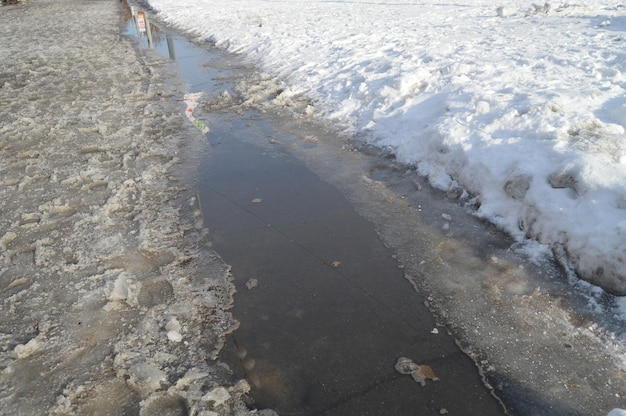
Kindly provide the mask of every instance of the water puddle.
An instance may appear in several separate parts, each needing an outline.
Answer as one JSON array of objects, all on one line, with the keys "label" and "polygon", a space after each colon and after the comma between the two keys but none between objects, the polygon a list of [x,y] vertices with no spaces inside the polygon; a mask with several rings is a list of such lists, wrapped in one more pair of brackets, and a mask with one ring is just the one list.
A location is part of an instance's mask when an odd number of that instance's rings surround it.
[{"label": "water puddle", "polygon": [[[409,414],[427,412],[437,414],[441,410],[459,413],[471,408],[478,414],[503,414],[503,409],[483,385],[474,364],[459,348],[444,327],[439,326],[426,306],[426,296],[414,291],[392,251],[382,243],[372,224],[359,215],[339,191],[322,180],[279,144],[299,144],[302,149],[314,147],[314,143],[284,132],[275,120],[257,111],[249,110],[245,112],[218,112],[202,115],[211,129],[207,137],[211,148],[201,169],[200,195],[206,224],[215,249],[232,266],[237,292],[233,314],[241,325],[229,341],[221,358],[230,363],[238,376],[247,379],[253,387],[251,406],[276,409],[280,414]],[[232,88],[228,83],[243,76],[248,69],[225,56],[199,48],[182,38],[164,32],[148,21],[142,35],[136,17],[129,20],[129,29],[139,34],[143,43],[178,61],[192,91],[215,97]],[[394,367],[398,359],[405,356],[431,369],[435,375],[424,388],[409,375],[398,372]],[[308,131],[303,137],[321,133]]]},{"label": "water puddle", "polygon": [[[272,137],[279,141],[288,140],[266,120],[232,119],[224,117],[215,123],[209,139],[214,147],[205,167],[201,193],[214,247],[232,265],[238,292],[233,313],[242,324],[222,357],[229,362],[241,362],[235,368],[239,376],[247,378],[255,388],[252,395],[257,406],[274,408],[281,414],[408,414],[446,410],[460,412],[470,406],[478,414],[502,414],[502,410],[482,384],[473,363],[462,353],[443,327],[439,327],[424,304],[426,298],[413,290],[392,251],[384,246],[370,223],[358,215],[339,191],[321,180],[298,160],[279,149],[268,149],[250,143],[261,137]],[[432,368],[439,380],[422,387],[411,378],[396,371],[393,365],[404,355]]]},{"label": "water puddle", "polygon": [[[560,306],[581,303],[581,297],[570,291],[558,267],[549,262],[526,266],[510,248],[512,243],[506,236],[470,215],[456,201],[457,195],[431,191],[413,169],[396,163],[379,151],[350,142],[311,120],[284,115],[270,107],[244,104],[238,84],[258,82],[256,72],[237,58],[195,43],[153,24],[145,11],[142,24],[137,10],[123,6],[129,35],[133,33],[142,44],[178,62],[183,79],[190,85],[186,100],[189,120],[206,133],[209,150],[200,159],[198,188],[205,223],[214,248],[232,268],[237,291],[233,313],[241,326],[229,339],[221,357],[239,377],[247,379],[252,387],[250,407],[274,409],[283,415],[450,414],[500,415],[506,412],[492,390],[486,387],[474,361],[447,330],[452,327],[459,338],[475,342],[500,359],[493,363],[514,368],[501,373],[484,359],[480,367],[492,369],[487,378],[496,383],[506,402],[522,414],[544,414],[534,410],[550,408],[558,414],[574,414],[575,410],[553,400],[564,392],[550,394],[516,387],[525,370],[518,351],[527,351],[529,358],[541,360],[539,338],[519,339],[519,331],[531,328],[533,319],[540,321],[544,315],[522,317],[527,326],[518,328],[519,312],[545,309],[549,315],[557,297]],[[566,368],[575,360],[556,351],[549,367]],[[572,348],[567,334],[559,334],[558,347]],[[446,323],[432,317],[435,309]],[[494,339],[481,341],[487,333]],[[537,379],[553,377],[540,373]]]}]

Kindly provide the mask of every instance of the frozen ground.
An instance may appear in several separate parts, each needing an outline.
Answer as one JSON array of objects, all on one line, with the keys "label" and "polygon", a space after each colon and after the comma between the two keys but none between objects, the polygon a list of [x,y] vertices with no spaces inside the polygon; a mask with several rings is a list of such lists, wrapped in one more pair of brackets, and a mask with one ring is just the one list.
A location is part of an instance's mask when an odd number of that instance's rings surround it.
[{"label": "frozen ground", "polygon": [[626,109],[624,97],[624,6],[612,0],[535,4],[527,0],[441,2],[404,0],[382,1],[148,0],[163,19],[232,52],[242,53],[261,65],[266,72],[287,81],[277,100],[290,106],[294,97],[305,95],[311,99],[310,111],[341,123],[370,142],[393,151],[400,161],[415,165],[437,188],[462,188],[466,200],[477,207],[476,213],[498,225],[519,240],[529,254],[538,256],[552,250],[564,264],[572,265],[581,277],[617,295],[626,295],[626,258],[622,249],[626,244]]},{"label": "frozen ground", "polygon": [[203,137],[182,115],[183,104],[176,94],[184,92],[162,82],[173,72],[172,62],[154,54],[139,54],[128,39],[120,37],[118,5],[113,1],[32,0],[22,4],[0,7],[0,270],[0,413],[4,415],[73,415],[96,414],[119,415],[248,414],[240,399],[248,390],[247,382],[230,379],[228,368],[215,360],[225,335],[237,327],[227,309],[231,306],[233,288],[228,267],[206,244],[197,201],[181,179],[191,175],[180,161],[203,147]]}]

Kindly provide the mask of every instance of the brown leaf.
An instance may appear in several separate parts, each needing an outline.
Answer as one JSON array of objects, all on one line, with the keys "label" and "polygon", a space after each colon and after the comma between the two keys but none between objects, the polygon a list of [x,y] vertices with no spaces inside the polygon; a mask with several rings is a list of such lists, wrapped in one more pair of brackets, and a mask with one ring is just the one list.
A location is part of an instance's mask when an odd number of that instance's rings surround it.
[{"label": "brown leaf", "polygon": [[434,381],[438,381],[439,379],[435,374],[433,370],[430,366],[426,365],[419,365],[417,371],[419,376],[425,379],[433,380]]}]

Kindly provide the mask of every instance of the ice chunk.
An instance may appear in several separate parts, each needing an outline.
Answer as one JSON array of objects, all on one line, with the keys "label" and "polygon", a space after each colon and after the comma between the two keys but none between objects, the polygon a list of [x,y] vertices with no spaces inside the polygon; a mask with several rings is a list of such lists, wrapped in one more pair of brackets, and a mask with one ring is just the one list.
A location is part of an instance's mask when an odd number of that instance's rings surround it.
[{"label": "ice chunk", "polygon": [[138,304],[137,295],[138,289],[132,275],[123,271],[117,277],[113,284],[113,286],[109,295],[109,302],[102,308],[107,311],[122,309],[124,302],[130,306],[137,306]]},{"label": "ice chunk", "polygon": [[143,402],[140,412],[140,416],[147,416],[166,415],[171,416],[188,414],[188,405],[184,399],[178,395],[168,394],[155,394]]},{"label": "ice chunk", "polygon": [[175,317],[171,319],[170,320],[166,325],[166,330],[171,331],[181,332],[181,326],[178,320]]},{"label": "ice chunk", "polygon": [[14,354],[15,352],[17,358],[20,359],[25,358],[31,355],[36,352],[42,347],[43,343],[39,340],[37,338],[33,338],[25,344],[21,344],[17,345],[14,349]]},{"label": "ice chunk", "polygon": [[13,232],[8,232],[4,234],[2,238],[0,238],[0,247],[5,250],[6,250],[7,246],[8,245],[17,238],[17,234]]},{"label": "ice chunk", "polygon": [[161,388],[161,382],[166,382],[166,374],[158,368],[146,363],[140,363],[142,364],[137,364],[130,367],[129,372],[130,377],[129,381],[137,386],[140,390],[149,391],[155,391]]},{"label": "ice chunk", "polygon": [[515,14],[516,10],[512,7],[508,6],[501,6],[497,7],[496,12],[499,17],[508,17],[514,14]]},{"label": "ice chunk", "polygon": [[217,387],[206,394],[203,398],[205,400],[214,402],[214,407],[218,407],[227,402],[231,397],[227,389],[223,387]]},{"label": "ice chunk", "polygon": [[111,292],[110,299],[113,300],[125,300],[128,295],[128,279],[125,273],[121,273],[115,281],[113,291]]},{"label": "ice chunk", "polygon": [[209,376],[209,373],[200,370],[196,368],[191,368],[183,377],[178,380],[176,384],[176,388],[182,389],[188,386],[197,380],[200,380]]},{"label": "ice chunk", "polygon": [[177,342],[177,343],[182,341],[182,336],[179,332],[175,331],[169,331],[167,334],[167,336],[170,341]]},{"label": "ice chunk", "polygon": [[488,102],[484,101],[480,101],[476,102],[475,110],[475,114],[477,115],[481,115],[486,114],[490,111],[490,105]]}]

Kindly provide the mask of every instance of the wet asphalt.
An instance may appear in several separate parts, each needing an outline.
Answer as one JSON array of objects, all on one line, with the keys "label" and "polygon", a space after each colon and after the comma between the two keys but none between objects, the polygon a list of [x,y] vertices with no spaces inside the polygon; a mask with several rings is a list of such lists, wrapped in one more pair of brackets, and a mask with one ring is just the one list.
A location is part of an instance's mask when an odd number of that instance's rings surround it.
[{"label": "wet asphalt", "polygon": [[[427,299],[412,288],[393,253],[382,244],[372,224],[357,214],[341,193],[321,180],[293,157],[282,151],[271,151],[239,140],[247,134],[258,135],[257,129],[223,121],[212,129],[209,140],[213,145],[210,157],[202,170],[201,196],[212,245],[232,267],[237,291],[233,313],[242,325],[231,337],[222,357],[233,366],[239,376],[247,378],[253,386],[254,406],[272,408],[285,415],[424,415],[451,414],[502,415],[504,411],[482,383],[473,361],[461,351],[444,327],[438,326],[426,305]],[[416,363],[430,365],[439,381],[428,380],[423,387],[409,376],[396,371],[394,366],[399,357],[408,357]],[[242,348],[248,352],[241,360]]]}]

